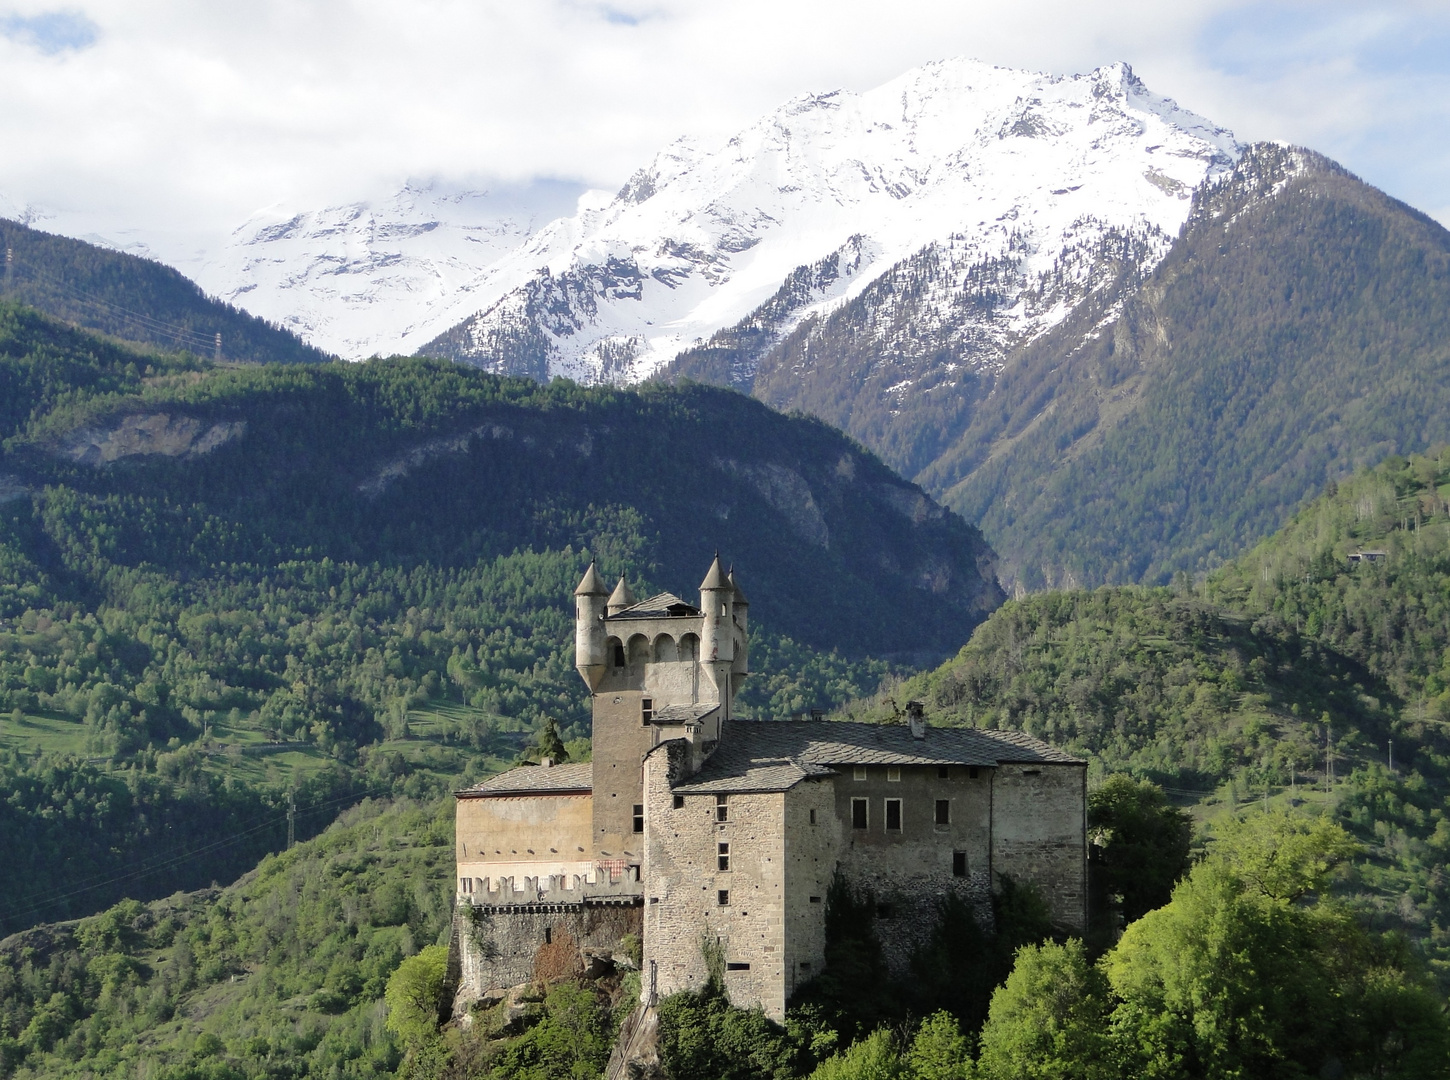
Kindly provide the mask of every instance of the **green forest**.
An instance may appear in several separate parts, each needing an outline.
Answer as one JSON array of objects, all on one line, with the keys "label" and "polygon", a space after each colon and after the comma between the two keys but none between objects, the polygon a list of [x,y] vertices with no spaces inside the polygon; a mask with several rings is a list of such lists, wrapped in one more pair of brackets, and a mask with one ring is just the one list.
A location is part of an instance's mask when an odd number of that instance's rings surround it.
[{"label": "green forest", "polygon": [[[946,514],[912,525],[888,501],[922,497],[822,424],[779,417],[737,396],[699,389],[640,395],[502,379],[436,361],[233,367],[111,343],[21,307],[0,305],[0,766],[0,855],[13,870],[0,885],[0,933],[95,912],[126,896],[148,899],[233,879],[293,836],[310,837],[362,796],[427,798],[526,755],[548,721],[578,756],[588,754],[587,693],[572,666],[572,591],[591,558],[608,574],[628,573],[637,592],[666,587],[691,596],[717,539],[757,597],[754,642],[757,671],[744,694],[746,708],[775,715],[830,707],[871,690],[900,659],[871,659],[892,640],[942,656],[996,601],[976,562],[990,554],[972,529]],[[140,453],[99,464],[76,459],[76,440],[92,448],[138,417],[186,418],[199,431],[243,432],[209,453]],[[804,551],[751,478],[809,474],[831,499],[818,520],[847,550]],[[925,595],[910,621],[887,582],[846,597],[832,580],[856,576],[854,563],[891,555],[906,578],[926,559],[964,587]],[[660,462],[709,442],[713,423],[734,425],[746,446],[712,491]],[[734,519],[702,537],[693,522],[721,505]],[[639,440],[637,455],[607,452]]]},{"label": "green forest", "polygon": [[119,340],[170,352],[188,352],[209,358],[215,355],[217,334],[221,335],[222,359],[235,362],[321,362],[328,356],[292,333],[226,303],[207,296],[192,280],[160,262],[35,229],[16,221],[0,218],[0,246],[10,254],[0,273],[0,300],[28,305],[66,323]]},{"label": "green forest", "polygon": [[[1268,540],[1198,581],[1039,593],[1002,603],[981,535],[826,426],[703,386],[653,387],[642,393],[508,380],[425,359],[239,367],[133,348],[12,305],[0,306],[0,853],[0,1077],[176,1078],[598,1078],[641,985],[623,962],[592,980],[542,985],[446,1031],[435,1020],[451,911],[452,789],[540,753],[588,756],[587,695],[572,667],[571,590],[590,560],[644,591],[692,593],[717,539],[752,599],[752,669],[742,703],[758,716],[821,711],[893,724],[909,700],[924,701],[930,723],[1022,729],[1088,758],[1096,918],[1081,942],[1052,926],[1037,895],[1005,882],[989,935],[966,908],[948,905],[904,983],[890,979],[873,932],[876,903],[838,883],[827,898],[827,970],[798,992],[782,1025],[730,1004],[718,981],[659,1002],[661,1075],[672,1080],[962,1080],[969,1077],[1413,1077],[1442,1075],[1449,1051],[1450,891],[1450,450],[1390,459],[1329,487]],[[723,427],[735,457],[717,458]]]}]

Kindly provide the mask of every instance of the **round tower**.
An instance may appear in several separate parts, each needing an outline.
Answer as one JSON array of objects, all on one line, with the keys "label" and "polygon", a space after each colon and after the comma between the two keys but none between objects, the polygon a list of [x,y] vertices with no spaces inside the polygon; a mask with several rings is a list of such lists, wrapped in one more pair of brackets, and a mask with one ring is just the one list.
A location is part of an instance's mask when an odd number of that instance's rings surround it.
[{"label": "round tower", "polygon": [[731,671],[737,682],[749,673],[748,656],[748,612],[749,602],[739,586],[732,566],[727,576],[727,581],[733,592],[732,607],[736,632],[733,661]]},{"label": "round tower", "polygon": [[607,670],[607,660],[603,620],[606,614],[608,592],[592,561],[574,593],[576,600],[576,667],[592,694]]},{"label": "round tower", "polygon": [[700,606],[703,612],[701,642],[701,664],[708,671],[717,690],[717,700],[725,705],[728,715],[730,696],[730,675],[734,654],[733,604],[734,590],[729,583],[717,553],[700,588],[701,597]]}]

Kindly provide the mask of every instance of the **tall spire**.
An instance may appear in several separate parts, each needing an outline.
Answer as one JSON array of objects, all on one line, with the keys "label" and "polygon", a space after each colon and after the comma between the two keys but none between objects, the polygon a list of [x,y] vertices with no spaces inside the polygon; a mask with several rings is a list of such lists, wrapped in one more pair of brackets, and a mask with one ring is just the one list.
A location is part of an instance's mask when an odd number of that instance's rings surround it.
[{"label": "tall spire", "polygon": [[574,591],[574,596],[607,596],[609,591],[598,574],[594,563],[591,562],[583,578]]},{"label": "tall spire", "polygon": [[734,602],[736,606],[743,606],[748,607],[749,603],[745,595],[739,585],[732,565],[727,575],[727,582],[734,591]]}]

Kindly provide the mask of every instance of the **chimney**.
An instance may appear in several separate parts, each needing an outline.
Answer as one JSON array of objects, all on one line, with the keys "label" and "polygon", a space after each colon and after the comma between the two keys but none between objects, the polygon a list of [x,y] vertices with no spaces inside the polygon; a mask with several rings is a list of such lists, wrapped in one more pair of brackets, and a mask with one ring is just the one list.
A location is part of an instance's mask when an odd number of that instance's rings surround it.
[{"label": "chimney", "polygon": [[917,701],[909,701],[906,706],[907,721],[912,737],[918,740],[924,740],[926,735],[926,721],[923,702]]},{"label": "chimney", "polygon": [[540,766],[547,768],[553,767],[555,763],[553,758],[548,756],[540,758]]}]

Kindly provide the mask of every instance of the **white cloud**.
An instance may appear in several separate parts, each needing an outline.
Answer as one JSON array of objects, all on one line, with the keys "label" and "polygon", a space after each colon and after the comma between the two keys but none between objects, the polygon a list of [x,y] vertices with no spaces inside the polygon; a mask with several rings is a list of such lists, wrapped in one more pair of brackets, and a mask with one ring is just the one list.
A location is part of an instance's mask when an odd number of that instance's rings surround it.
[{"label": "white cloud", "polygon": [[[721,138],[787,97],[809,90],[871,87],[931,58],[955,54],[1064,73],[1126,58],[1151,87],[1249,137],[1283,137],[1319,146],[1403,197],[1449,189],[1445,73],[1434,48],[1400,71],[1391,29],[1446,25],[1444,4],[1317,5],[1333,18],[1311,18],[1293,3],[1249,5],[1219,0],[1023,0],[1017,3],[831,0],[528,0],[313,0],[238,0],[224,5],[168,0],[98,0],[63,15],[90,35],[0,30],[0,191],[15,200],[82,214],[93,227],[193,234],[225,230],[267,204],[319,205],[386,192],[407,177],[565,177],[611,188],[680,133]],[[61,13],[38,8],[8,15],[24,28]],[[1420,148],[1414,161],[1395,153],[1402,138]]]}]

